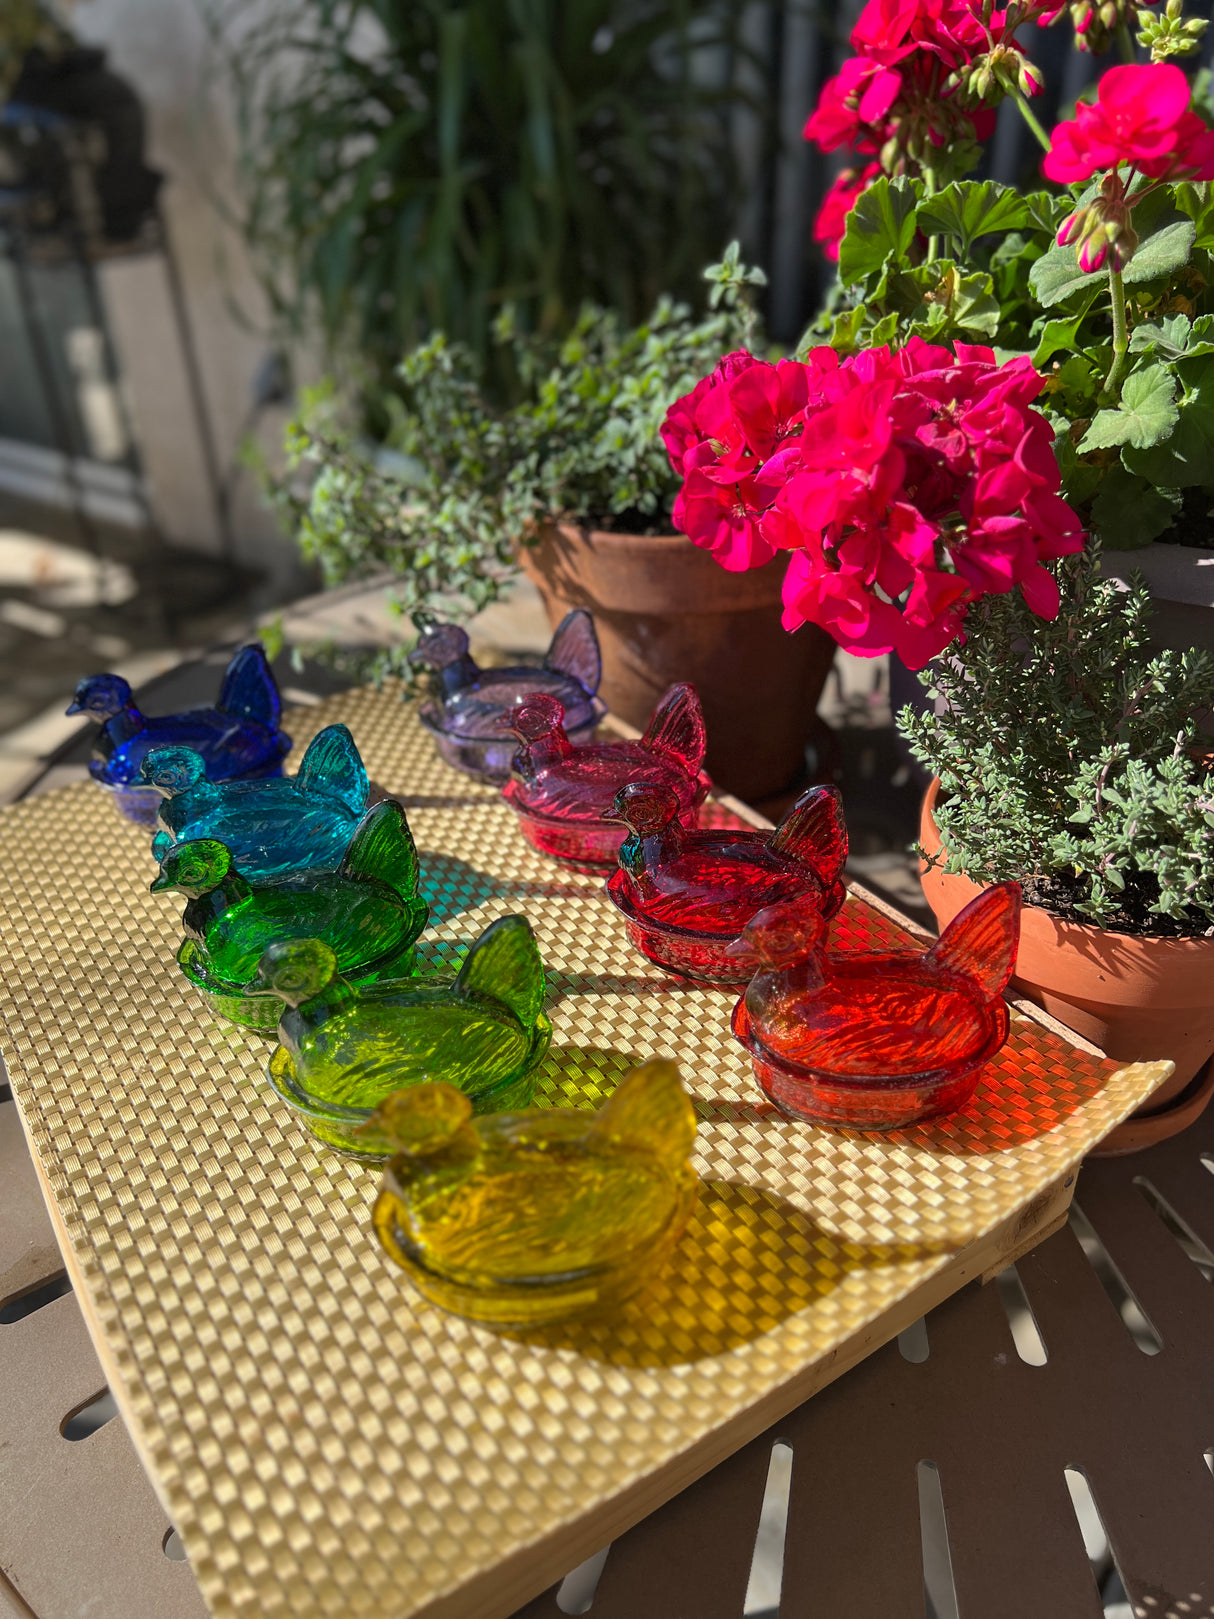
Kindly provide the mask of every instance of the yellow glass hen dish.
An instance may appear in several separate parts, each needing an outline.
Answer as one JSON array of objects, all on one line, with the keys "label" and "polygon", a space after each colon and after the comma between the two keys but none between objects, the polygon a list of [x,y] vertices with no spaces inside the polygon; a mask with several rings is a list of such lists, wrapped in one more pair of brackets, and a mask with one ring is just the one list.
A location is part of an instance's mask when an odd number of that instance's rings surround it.
[{"label": "yellow glass hen dish", "polygon": [[380,1242],[430,1302],[467,1318],[499,1326],[534,1326],[610,1308],[637,1290],[679,1239],[696,1201],[698,1181],[688,1162],[695,1140],[695,1115],[673,1062],[657,1059],[633,1070],[598,1112],[556,1109],[474,1117],[467,1095],[446,1084],[417,1084],[386,1099],[367,1124],[396,1142],[400,1150],[388,1165],[373,1216]]}]

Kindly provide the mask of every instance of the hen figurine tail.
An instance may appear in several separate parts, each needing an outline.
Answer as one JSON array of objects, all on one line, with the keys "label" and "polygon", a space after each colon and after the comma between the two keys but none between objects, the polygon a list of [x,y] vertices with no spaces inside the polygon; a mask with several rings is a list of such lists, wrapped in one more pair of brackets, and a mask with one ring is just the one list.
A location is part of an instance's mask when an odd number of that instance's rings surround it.
[{"label": "hen figurine tail", "polygon": [[568,613],[557,628],[544,659],[545,666],[551,670],[570,675],[592,694],[597,692],[601,677],[601,653],[592,618],[586,610],[578,608]]},{"label": "hen figurine tail", "polygon": [[700,699],[693,685],[679,682],[668,689],[654,710],[642,739],[643,744],[655,753],[679,763],[691,777],[698,776],[702,768],[706,749],[706,731]]},{"label": "hen figurine tail", "polygon": [[810,789],[799,798],[770,836],[767,844],[773,851],[785,854],[809,867],[827,893],[840,884],[848,856],[848,839],[840,795],[835,787],[823,786]]},{"label": "hen figurine tail", "polygon": [[355,880],[378,880],[392,889],[403,899],[418,895],[419,865],[414,843],[403,808],[394,800],[386,799],[372,807],[358,824],[339,868],[342,875]]},{"label": "hen figurine tail", "polygon": [[654,1058],[632,1070],[598,1111],[589,1134],[614,1147],[632,1148],[679,1165],[686,1163],[695,1145],[696,1116],[690,1099],[682,1086],[677,1064],[669,1059]]},{"label": "hen figurine tail", "polygon": [[987,999],[994,1000],[1007,986],[1015,967],[1019,939],[1022,898],[1020,886],[1014,882],[1003,882],[986,889],[973,900],[950,922],[937,942],[928,952],[926,959],[939,968],[964,976],[976,985]]},{"label": "hen figurine tail", "polygon": [[281,717],[281,698],[263,648],[256,643],[240,648],[232,659],[225,674],[216,707],[221,712],[230,716],[257,722],[272,730],[277,728]]},{"label": "hen figurine tail", "polygon": [[298,781],[303,790],[320,789],[329,791],[357,815],[366,809],[369,786],[366,770],[351,733],[344,724],[335,724],[321,730],[309,744],[299,768]]},{"label": "hen figurine tail", "polygon": [[503,1003],[513,1011],[525,1029],[533,1029],[542,1008],[546,989],[543,965],[531,927],[523,917],[512,914],[491,924],[469,950],[456,979],[455,988],[460,991],[477,994]]}]

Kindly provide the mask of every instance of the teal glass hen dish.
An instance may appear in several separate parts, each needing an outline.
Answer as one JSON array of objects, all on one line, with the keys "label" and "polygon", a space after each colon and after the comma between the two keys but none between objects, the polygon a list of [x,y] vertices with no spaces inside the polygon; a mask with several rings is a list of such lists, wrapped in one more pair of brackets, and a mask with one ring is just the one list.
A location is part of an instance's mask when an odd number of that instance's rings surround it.
[{"label": "teal glass hen dish", "polygon": [[177,955],[178,964],[218,1014],[246,1028],[272,1034],[283,1004],[258,981],[257,966],[269,945],[291,939],[318,938],[333,950],[339,970],[354,985],[407,976],[413,968],[413,947],[427,920],[428,907],[418,894],[418,860],[404,811],[396,801],[384,800],[362,817],[337,870],[297,872],[253,883],[237,867],[228,848],[216,839],[192,839],[169,850],[151,887],[154,892],[177,890],[188,897],[182,920],[187,937]]},{"label": "teal glass hen dish", "polygon": [[356,986],[340,974],[334,949],[316,938],[287,941],[271,946],[262,956],[258,974],[264,987],[288,1006],[277,1025],[280,1043],[269,1064],[270,1083],[318,1139],[346,1153],[378,1160],[392,1150],[389,1140],[365,1129],[372,1112],[390,1094],[421,1082],[442,1081],[465,1094],[476,1114],[528,1106],[533,1093],[535,1069],[551,1041],[551,1025],[543,1010],[545,987],[544,969],[531,928],[522,916],[508,916],[492,923],[468,951],[458,972]]},{"label": "teal glass hen dish", "polygon": [[305,751],[297,776],[220,784],[207,779],[205,761],[192,748],[177,746],[156,748],[142,760],[142,778],[164,796],[151,852],[159,862],[178,843],[211,838],[227,846],[237,871],[253,883],[297,871],[338,866],[366,809],[369,789],[367,773],[350,731],[339,723],[320,731]]}]

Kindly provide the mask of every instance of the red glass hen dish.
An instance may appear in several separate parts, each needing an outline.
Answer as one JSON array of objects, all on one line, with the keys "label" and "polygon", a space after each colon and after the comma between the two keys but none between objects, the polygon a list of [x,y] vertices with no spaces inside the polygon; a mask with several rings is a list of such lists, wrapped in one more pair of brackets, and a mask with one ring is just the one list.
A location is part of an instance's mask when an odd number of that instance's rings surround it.
[{"label": "red glass hen dish", "polygon": [[958,1108],[972,1096],[982,1067],[1005,1043],[1010,1019],[1001,995],[1015,968],[1022,897],[1017,883],[1002,883],[985,890],[956,917],[926,954],[831,954],[827,947],[827,923],[811,900],[800,899],[763,910],[745,929],[734,953],[759,968],[733,1012],[733,1033],[751,1053],[756,1077],[765,1094],[786,1114],[811,1123],[867,1130],[897,1129]]},{"label": "red glass hen dish", "polygon": [[532,695],[515,706],[508,722],[521,742],[512,762],[513,778],[503,790],[503,796],[518,816],[523,833],[537,850],[579,867],[597,869],[612,866],[626,832],[622,824],[608,818],[619,789],[633,780],[649,780],[671,792],[683,823],[694,826],[698,809],[712,784],[701,769],[707,742],[698,693],[688,684],[671,686],[654,710],[643,738],[574,746],[564,731],[562,703],[547,694]]},{"label": "red glass hen dish", "polygon": [[776,903],[801,899],[828,920],[837,912],[846,896],[842,876],[849,848],[838,791],[822,786],[806,791],[772,832],[727,829],[691,830],[680,822],[677,797],[666,785],[647,779],[626,784],[616,795],[611,814],[630,829],[618,855],[618,868],[608,880],[606,892],[625,917],[633,944],[645,957],[674,973],[723,984],[746,983],[754,969],[729,950],[755,914]]}]

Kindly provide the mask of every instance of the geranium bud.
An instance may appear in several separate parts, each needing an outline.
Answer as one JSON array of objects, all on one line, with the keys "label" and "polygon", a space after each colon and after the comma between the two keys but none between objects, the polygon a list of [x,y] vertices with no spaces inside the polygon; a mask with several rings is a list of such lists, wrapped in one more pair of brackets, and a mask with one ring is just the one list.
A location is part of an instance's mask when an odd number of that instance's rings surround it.
[{"label": "geranium bud", "polygon": [[1105,3],[1101,5],[1099,14],[1101,22],[1106,29],[1112,31],[1117,25],[1117,6],[1114,0],[1105,0]]},{"label": "geranium bud", "polygon": [[1085,240],[1079,248],[1078,257],[1079,268],[1086,273],[1097,271],[1102,267],[1108,254],[1108,243],[1105,226],[1099,226]]},{"label": "geranium bud", "polygon": [[976,73],[974,83],[976,96],[981,100],[985,100],[990,92],[993,80],[993,75],[989,66],[984,66]]},{"label": "geranium bud", "polygon": [[1110,245],[1110,254],[1115,268],[1119,271],[1123,270],[1133,257],[1139,244],[1139,238],[1128,221],[1120,229],[1116,238]]},{"label": "geranium bud", "polygon": [[1069,246],[1078,240],[1085,231],[1089,215],[1089,208],[1082,208],[1076,210],[1064,220],[1056,236],[1057,245],[1061,247]]},{"label": "geranium bud", "polygon": [[1044,78],[1039,68],[1034,64],[1024,59],[1021,63],[1018,76],[1018,83],[1020,91],[1025,97],[1033,97],[1041,93],[1044,88]]},{"label": "geranium bud", "polygon": [[1168,0],[1166,7],[1166,16],[1173,21],[1177,21],[1181,19],[1183,12],[1183,0]]}]

